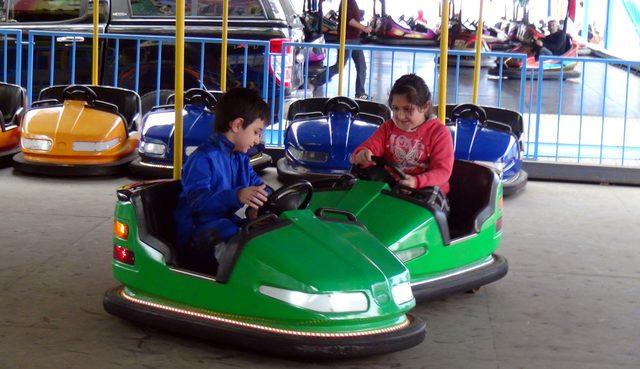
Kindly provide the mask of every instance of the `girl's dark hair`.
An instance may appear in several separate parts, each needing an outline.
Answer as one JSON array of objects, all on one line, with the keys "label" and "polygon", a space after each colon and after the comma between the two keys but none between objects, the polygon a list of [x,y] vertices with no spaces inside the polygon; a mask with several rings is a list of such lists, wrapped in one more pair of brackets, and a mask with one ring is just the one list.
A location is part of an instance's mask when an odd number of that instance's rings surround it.
[{"label": "girl's dark hair", "polygon": [[241,87],[232,89],[225,93],[217,103],[215,109],[215,113],[214,130],[219,133],[227,132],[230,128],[229,123],[237,118],[243,118],[243,128],[245,128],[257,119],[263,119],[268,125],[268,120],[270,113],[269,106],[261,97],[256,90]]},{"label": "girl's dark hair", "polygon": [[396,80],[389,94],[388,105],[392,106],[392,100],[394,95],[404,95],[412,105],[422,106],[431,101],[431,92],[423,79],[415,74],[406,74]]}]

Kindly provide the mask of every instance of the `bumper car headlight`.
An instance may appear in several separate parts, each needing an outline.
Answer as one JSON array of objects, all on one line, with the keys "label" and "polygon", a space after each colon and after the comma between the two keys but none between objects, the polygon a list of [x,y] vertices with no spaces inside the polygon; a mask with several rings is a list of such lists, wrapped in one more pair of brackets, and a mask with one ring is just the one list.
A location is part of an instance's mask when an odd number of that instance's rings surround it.
[{"label": "bumper car headlight", "polygon": [[117,138],[107,141],[98,142],[84,141],[74,141],[72,145],[73,151],[82,151],[86,152],[88,151],[99,152],[106,151],[113,148],[119,144],[120,140],[119,138]]},{"label": "bumper car headlight", "polygon": [[161,143],[149,142],[143,142],[140,146],[140,152],[146,154],[159,156],[163,156],[166,152],[166,147],[165,145]]},{"label": "bumper car headlight", "polygon": [[404,263],[405,263],[416,258],[425,254],[427,250],[423,247],[415,247],[408,249],[394,252],[394,254],[398,259]]},{"label": "bumper car headlight", "polygon": [[295,306],[319,312],[328,313],[336,313],[357,312],[366,311],[368,308],[368,300],[366,296],[363,292],[341,292],[313,294],[261,285],[259,290],[262,294],[279,300]]},{"label": "bumper car headlight", "polygon": [[52,147],[52,141],[49,139],[44,139],[26,138],[22,137],[21,140],[21,146],[26,149],[33,150],[46,151],[50,151]]},{"label": "bumper car headlight", "polygon": [[328,158],[328,154],[324,152],[308,151],[299,150],[291,145],[288,150],[292,157],[300,161],[322,163],[327,162]]},{"label": "bumper car headlight", "polygon": [[412,301],[414,298],[412,291],[411,286],[409,282],[405,282],[392,287],[392,294],[395,304],[400,305]]}]

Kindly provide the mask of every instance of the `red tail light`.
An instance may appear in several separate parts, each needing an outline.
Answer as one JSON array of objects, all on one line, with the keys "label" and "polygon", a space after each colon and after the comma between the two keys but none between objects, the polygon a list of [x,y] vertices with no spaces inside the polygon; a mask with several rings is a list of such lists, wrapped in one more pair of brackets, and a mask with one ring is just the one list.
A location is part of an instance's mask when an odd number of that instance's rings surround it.
[{"label": "red tail light", "polygon": [[293,51],[293,47],[289,45],[285,46],[284,75],[283,79],[281,75],[282,69],[282,53],[283,43],[291,42],[291,39],[285,38],[275,38],[270,40],[270,53],[272,54],[270,57],[270,71],[275,77],[277,83],[286,88],[292,88],[292,72],[294,60]]},{"label": "red tail light", "polygon": [[135,260],[134,253],[130,250],[118,245],[114,245],[113,252],[113,258],[118,261],[126,264],[133,265],[134,265]]}]

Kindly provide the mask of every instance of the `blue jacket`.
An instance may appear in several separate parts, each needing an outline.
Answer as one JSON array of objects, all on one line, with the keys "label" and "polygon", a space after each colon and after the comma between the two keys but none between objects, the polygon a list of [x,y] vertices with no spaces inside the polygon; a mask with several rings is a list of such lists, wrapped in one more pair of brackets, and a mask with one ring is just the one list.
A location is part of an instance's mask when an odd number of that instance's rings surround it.
[{"label": "blue jacket", "polygon": [[234,145],[223,135],[214,133],[208,141],[198,147],[188,158],[182,171],[182,189],[174,215],[176,223],[177,243],[182,247],[186,246],[194,235],[206,229],[215,229],[225,242],[238,232],[241,220],[235,213],[244,205],[239,200],[237,194],[238,190],[251,186],[263,185],[262,181],[256,174],[249,162],[249,158],[246,154],[233,151]]}]

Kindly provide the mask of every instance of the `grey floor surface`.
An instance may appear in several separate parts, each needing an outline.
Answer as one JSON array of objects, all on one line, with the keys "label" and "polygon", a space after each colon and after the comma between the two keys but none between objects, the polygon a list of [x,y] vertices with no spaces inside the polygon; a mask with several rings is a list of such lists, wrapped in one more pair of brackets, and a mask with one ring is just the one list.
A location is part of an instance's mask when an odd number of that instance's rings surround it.
[{"label": "grey floor surface", "polygon": [[[505,279],[483,288],[477,294],[463,294],[417,307],[413,312],[426,320],[429,329],[426,341],[413,349],[384,356],[343,362],[303,363],[254,354],[138,326],[109,315],[102,310],[102,292],[116,284],[110,269],[112,217],[116,186],[131,181],[126,177],[88,180],[50,179],[15,175],[9,167],[0,171],[0,368],[197,368],[250,367],[292,368],[296,367],[399,368],[640,368],[640,188],[538,182],[530,182],[524,193],[505,201],[505,235],[500,251],[510,261],[510,270]],[[266,175],[272,180],[275,172],[269,171]]]}]

